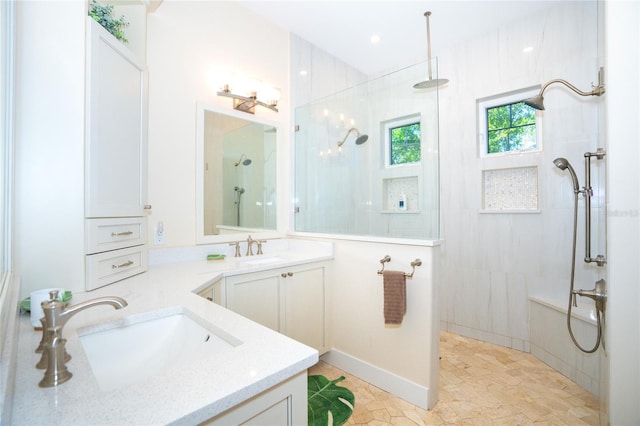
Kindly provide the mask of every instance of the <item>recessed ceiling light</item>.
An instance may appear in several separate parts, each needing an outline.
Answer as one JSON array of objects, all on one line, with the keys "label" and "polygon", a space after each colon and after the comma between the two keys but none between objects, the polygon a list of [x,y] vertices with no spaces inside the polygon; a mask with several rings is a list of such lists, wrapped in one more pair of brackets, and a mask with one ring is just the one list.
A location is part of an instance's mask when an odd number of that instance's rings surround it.
[{"label": "recessed ceiling light", "polygon": [[528,46],[523,49],[523,53],[528,53],[532,52],[534,48],[532,46]]},{"label": "recessed ceiling light", "polygon": [[371,36],[370,40],[371,44],[375,45],[379,43],[381,41],[381,37],[379,35],[375,34]]},{"label": "recessed ceiling light", "polygon": [[308,73],[308,71],[306,70],[300,70],[299,75],[304,76],[306,76]]}]

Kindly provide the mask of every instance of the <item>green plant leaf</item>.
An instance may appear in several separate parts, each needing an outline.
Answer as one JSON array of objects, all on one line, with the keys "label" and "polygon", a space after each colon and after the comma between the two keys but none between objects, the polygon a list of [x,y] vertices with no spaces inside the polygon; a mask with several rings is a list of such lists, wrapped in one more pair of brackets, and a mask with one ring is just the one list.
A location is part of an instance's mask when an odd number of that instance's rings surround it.
[{"label": "green plant leaf", "polygon": [[[348,389],[335,384],[346,379],[342,376],[332,381],[321,375],[312,375],[308,377],[308,426],[324,426],[329,425],[338,426],[344,424],[352,414],[355,403],[355,395]],[[329,422],[331,415],[332,423]]]},{"label": "green plant leaf", "polygon": [[119,40],[127,44],[128,42],[122,29],[130,24],[124,20],[124,15],[118,20],[113,17],[112,14],[114,7],[113,5],[101,5],[94,0],[92,0],[89,6],[88,14],[102,26]]}]

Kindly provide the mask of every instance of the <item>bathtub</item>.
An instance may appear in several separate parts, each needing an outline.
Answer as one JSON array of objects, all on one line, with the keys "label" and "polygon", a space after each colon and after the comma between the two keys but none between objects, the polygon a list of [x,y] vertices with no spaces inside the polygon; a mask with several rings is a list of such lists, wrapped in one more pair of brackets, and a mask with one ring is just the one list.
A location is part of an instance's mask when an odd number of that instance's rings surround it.
[{"label": "bathtub", "polygon": [[[579,350],[572,341],[567,330],[566,317],[568,301],[540,298],[529,296],[530,351],[536,357],[575,382],[596,396],[600,396],[600,359],[603,353],[602,348],[598,349],[594,354],[586,354]],[[574,335],[581,346],[589,350],[595,344],[597,333],[596,313],[595,306],[579,298],[580,307],[572,309],[572,327]]]}]

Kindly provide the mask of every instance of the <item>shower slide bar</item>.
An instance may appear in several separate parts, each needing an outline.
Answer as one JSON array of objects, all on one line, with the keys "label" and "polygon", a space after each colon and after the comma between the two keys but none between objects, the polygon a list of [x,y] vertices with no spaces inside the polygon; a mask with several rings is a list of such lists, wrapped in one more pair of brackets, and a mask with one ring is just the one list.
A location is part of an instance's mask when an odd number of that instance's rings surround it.
[{"label": "shower slide bar", "polygon": [[585,200],[585,253],[584,262],[589,263],[595,263],[600,267],[604,266],[607,262],[606,257],[602,255],[598,255],[594,258],[591,257],[591,198],[593,195],[593,190],[591,186],[591,158],[594,157],[598,160],[602,160],[606,154],[606,151],[602,148],[597,148],[596,152],[588,152],[584,153],[585,165],[585,185],[582,192],[583,192]]},{"label": "shower slide bar", "polygon": [[[422,265],[422,261],[420,259],[416,258],[415,260],[411,262],[412,269],[411,273],[404,273],[405,277],[410,278],[412,278],[415,272],[415,270],[416,266],[420,266]],[[384,271],[385,263],[390,262],[391,260],[390,256],[386,255],[383,259],[379,260],[382,265],[382,269],[378,271],[377,272],[378,275],[382,275]]]},{"label": "shower slide bar", "polygon": [[[594,157],[598,160],[603,160],[606,154],[605,149],[599,148],[594,152],[588,152],[584,153],[585,165],[585,186],[581,189],[574,169],[566,158],[556,158],[553,162],[555,166],[562,170],[566,170],[570,173],[573,184],[574,201],[573,218],[573,233],[570,284],[569,298],[567,314],[567,328],[571,339],[578,349],[586,353],[593,353],[601,346],[605,348],[603,331],[607,296],[606,289],[606,282],[603,278],[596,282],[594,290],[575,290],[576,245],[577,237],[578,207],[578,198],[581,193],[585,199],[585,253],[584,262],[589,263],[595,262],[599,267],[603,267],[607,262],[606,257],[602,255],[591,258],[591,199],[593,192],[591,185],[591,158]],[[572,307],[577,307],[577,296],[590,298],[595,302],[596,312],[597,334],[594,346],[590,349],[584,348],[577,340],[573,332],[571,323]]]}]

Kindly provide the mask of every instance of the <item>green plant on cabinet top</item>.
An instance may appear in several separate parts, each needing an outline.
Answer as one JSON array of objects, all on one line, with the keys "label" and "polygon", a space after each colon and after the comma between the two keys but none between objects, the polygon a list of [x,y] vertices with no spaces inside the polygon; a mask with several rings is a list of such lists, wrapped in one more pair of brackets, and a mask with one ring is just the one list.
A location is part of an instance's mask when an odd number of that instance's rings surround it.
[{"label": "green plant on cabinet top", "polygon": [[101,5],[95,0],[91,0],[88,14],[102,26],[119,40],[125,43],[129,43],[125,36],[123,29],[130,24],[124,20],[124,16],[121,16],[120,19],[115,19],[112,14],[114,6],[112,5]]}]

